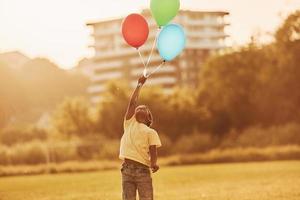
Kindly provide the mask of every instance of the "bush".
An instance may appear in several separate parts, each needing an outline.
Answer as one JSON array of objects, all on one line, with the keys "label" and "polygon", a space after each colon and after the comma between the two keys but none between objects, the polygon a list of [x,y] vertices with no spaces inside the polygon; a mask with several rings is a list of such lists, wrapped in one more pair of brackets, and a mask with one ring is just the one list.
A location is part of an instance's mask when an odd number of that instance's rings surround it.
[{"label": "bush", "polygon": [[62,144],[61,146],[55,145],[55,142],[54,145],[50,145],[49,147],[49,151],[50,161],[52,163],[60,163],[68,161],[75,160],[78,158],[76,147],[72,145],[68,145],[68,143],[60,143]]},{"label": "bush", "polygon": [[100,143],[97,142],[96,144],[95,142],[93,143],[83,142],[77,146],[76,149],[77,154],[80,159],[85,160],[89,160],[93,159],[94,155],[98,154],[99,153],[99,149]]},{"label": "bush", "polygon": [[118,158],[119,153],[119,149],[120,141],[118,140],[105,140],[107,141],[103,141],[99,149],[98,159],[107,159],[116,160],[114,159]]},{"label": "bush", "polygon": [[47,139],[47,133],[45,130],[37,128],[38,127],[22,127],[16,128],[13,127],[2,130],[0,133],[0,143],[8,146],[12,146],[17,144],[20,143],[29,142],[33,140],[39,140],[43,141]]},{"label": "bush", "polygon": [[174,146],[171,140],[167,135],[163,134],[159,134],[160,139],[162,144],[162,147],[160,148],[158,148],[158,155],[161,156],[166,156],[171,154],[174,150]]},{"label": "bush", "polygon": [[19,144],[9,147],[4,146],[0,146],[0,165],[33,165],[49,163],[60,163],[68,161],[92,160],[101,159],[101,160],[106,159],[115,160],[118,158],[119,148],[119,140],[109,140],[104,137],[95,137],[94,140],[78,140],[73,139],[69,141],[54,141],[50,143],[42,142],[38,140],[21,144]]},{"label": "bush", "polygon": [[264,147],[268,146],[291,145],[300,145],[300,125],[293,123],[283,125],[279,126],[274,126],[267,128],[258,127],[258,126],[246,129],[240,134],[236,133],[236,131],[232,131],[226,139],[222,143],[221,147]]},{"label": "bush", "polygon": [[11,155],[10,153],[11,164],[37,164],[46,163],[47,161],[47,157],[46,150],[42,142],[37,141],[33,141],[33,142],[22,144],[15,145],[14,148],[11,148]]},{"label": "bush", "polygon": [[164,165],[180,165],[195,164],[214,163],[218,163],[241,162],[263,161],[280,160],[300,160],[300,146],[294,145],[288,145],[286,146],[281,146],[261,148],[247,147],[249,148],[241,148],[219,149],[214,149],[205,153],[188,154],[184,154],[171,157],[164,161]]},{"label": "bush", "polygon": [[204,133],[193,133],[192,135],[188,135],[188,134],[181,136],[176,142],[173,148],[173,153],[180,153],[178,154],[185,153],[204,152],[210,149],[212,149],[215,145],[215,143],[211,135]]},{"label": "bush", "polygon": [[9,163],[9,161],[8,148],[1,146],[0,147],[0,165],[8,165]]}]

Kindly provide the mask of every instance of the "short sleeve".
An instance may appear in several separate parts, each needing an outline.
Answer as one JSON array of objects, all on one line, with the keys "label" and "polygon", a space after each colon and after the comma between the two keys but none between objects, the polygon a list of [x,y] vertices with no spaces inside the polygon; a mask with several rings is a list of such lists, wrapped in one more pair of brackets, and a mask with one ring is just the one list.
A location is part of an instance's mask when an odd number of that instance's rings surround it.
[{"label": "short sleeve", "polygon": [[127,120],[125,116],[123,124],[125,130],[129,125],[135,121],[135,116],[134,115],[129,119]]},{"label": "short sleeve", "polygon": [[160,147],[162,146],[158,133],[154,130],[152,129],[150,130],[148,136],[149,134],[149,146],[154,145],[156,145],[156,147]]}]

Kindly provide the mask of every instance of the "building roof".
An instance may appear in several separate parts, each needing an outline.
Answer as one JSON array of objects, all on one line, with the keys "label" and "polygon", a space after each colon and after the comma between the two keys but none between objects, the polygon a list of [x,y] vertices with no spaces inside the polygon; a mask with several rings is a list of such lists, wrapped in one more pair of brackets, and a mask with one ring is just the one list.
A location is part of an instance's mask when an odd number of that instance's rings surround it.
[{"label": "building roof", "polygon": [[91,26],[99,24],[109,23],[119,21],[123,19],[120,17],[113,17],[115,18],[110,18],[94,21],[96,22],[90,22],[86,23],[87,26]]},{"label": "building roof", "polygon": [[[208,10],[197,10],[183,9],[178,12],[183,13],[193,13],[197,14],[198,13],[205,14],[209,14],[224,15],[229,15],[230,13],[226,11],[220,11],[214,10],[216,11]],[[148,9],[144,9],[143,11],[142,9],[142,13],[146,13],[149,14],[152,12]]]},{"label": "building roof", "polygon": [[[225,16],[223,15],[229,15],[230,13],[226,11],[205,11],[187,10],[181,10],[178,12],[183,13],[188,13],[195,14],[199,13],[204,14],[212,14]],[[116,17],[110,18],[99,20],[92,22],[87,22],[86,25],[89,26],[93,26],[99,24],[103,24],[107,23],[116,22],[122,20],[123,20],[124,16],[122,17]],[[150,10],[146,9],[144,10],[140,13],[148,15],[152,12]]]}]

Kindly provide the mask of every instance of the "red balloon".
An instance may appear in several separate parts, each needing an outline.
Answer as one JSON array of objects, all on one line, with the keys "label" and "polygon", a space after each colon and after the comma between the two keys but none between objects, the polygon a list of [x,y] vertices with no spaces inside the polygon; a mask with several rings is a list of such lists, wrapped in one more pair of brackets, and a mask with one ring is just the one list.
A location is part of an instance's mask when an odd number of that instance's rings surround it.
[{"label": "red balloon", "polygon": [[122,24],[122,31],[123,37],[128,44],[133,47],[138,48],[143,45],[146,41],[148,37],[149,33],[149,29],[148,24],[144,17],[138,14],[129,14],[125,19]]}]

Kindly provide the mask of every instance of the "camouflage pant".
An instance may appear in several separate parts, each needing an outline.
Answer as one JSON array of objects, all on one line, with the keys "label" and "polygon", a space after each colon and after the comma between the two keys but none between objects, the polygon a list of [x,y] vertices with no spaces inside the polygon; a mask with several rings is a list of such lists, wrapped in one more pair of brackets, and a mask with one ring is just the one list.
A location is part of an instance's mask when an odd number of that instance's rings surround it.
[{"label": "camouflage pant", "polygon": [[139,196],[139,200],[153,200],[153,193],[152,180],[150,170],[148,167],[140,165],[134,164],[123,163],[121,170],[122,176],[122,186],[123,192],[122,194],[123,200],[136,200],[136,191],[138,191]]}]

